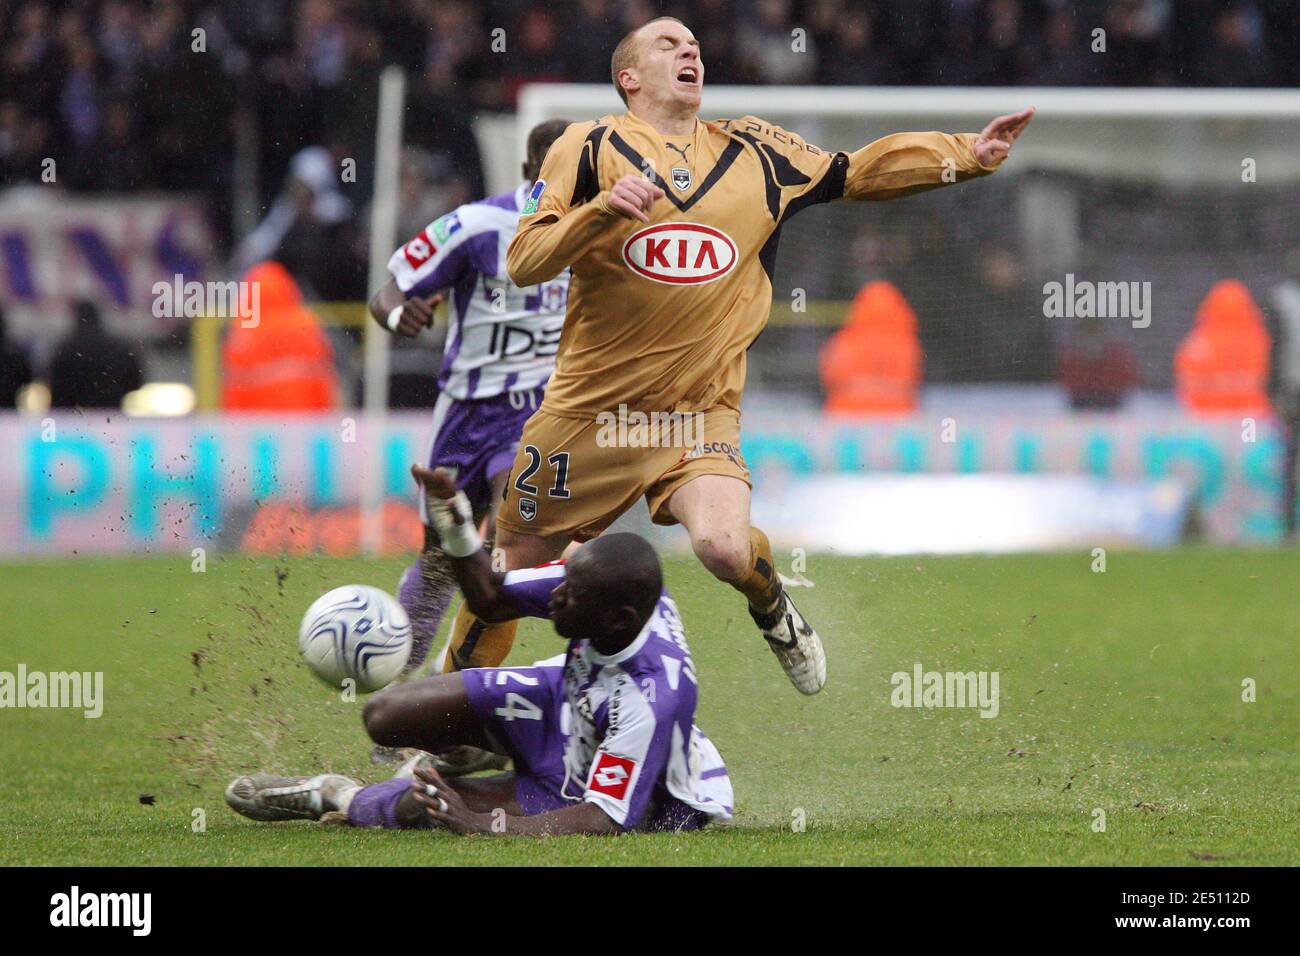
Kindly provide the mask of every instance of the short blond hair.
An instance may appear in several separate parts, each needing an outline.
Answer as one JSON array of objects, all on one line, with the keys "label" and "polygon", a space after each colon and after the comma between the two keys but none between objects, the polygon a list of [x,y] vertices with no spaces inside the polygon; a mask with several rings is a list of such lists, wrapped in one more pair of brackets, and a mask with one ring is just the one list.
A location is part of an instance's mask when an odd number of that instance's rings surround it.
[{"label": "short blond hair", "polygon": [[648,25],[663,21],[670,21],[685,25],[679,18],[668,16],[660,16],[648,21],[625,35],[616,46],[611,59],[611,78],[617,92],[624,104],[628,103],[627,93],[621,86],[618,76],[622,70],[636,66],[638,61],[635,40],[637,34]]}]

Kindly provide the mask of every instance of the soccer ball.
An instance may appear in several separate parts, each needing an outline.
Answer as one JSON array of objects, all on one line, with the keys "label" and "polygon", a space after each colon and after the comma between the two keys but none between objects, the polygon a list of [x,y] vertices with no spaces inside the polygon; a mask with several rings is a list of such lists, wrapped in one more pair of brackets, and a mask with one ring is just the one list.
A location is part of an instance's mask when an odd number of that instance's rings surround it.
[{"label": "soccer ball", "polygon": [[334,589],[318,598],[308,609],[300,626],[299,647],[304,659],[315,674],[331,686],[341,687],[350,677],[361,692],[372,692],[383,688],[399,676],[411,652],[412,632],[407,613],[396,599],[380,589],[365,585],[350,585]]}]

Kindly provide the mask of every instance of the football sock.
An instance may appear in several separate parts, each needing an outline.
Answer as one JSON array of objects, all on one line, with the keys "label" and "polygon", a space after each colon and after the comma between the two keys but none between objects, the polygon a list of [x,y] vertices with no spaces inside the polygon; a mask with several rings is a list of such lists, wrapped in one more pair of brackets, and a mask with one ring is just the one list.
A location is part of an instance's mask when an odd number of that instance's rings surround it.
[{"label": "football sock", "polygon": [[770,543],[764,532],[752,526],[749,533],[750,543],[750,554],[749,571],[744,578],[732,585],[747,597],[751,609],[760,613],[767,613],[776,608],[782,593],[782,584],[776,571]]},{"label": "football sock", "polygon": [[413,639],[411,652],[404,669],[406,673],[414,672],[424,663],[457,588],[449,557],[439,549],[433,548],[422,553],[403,575],[397,597],[410,618]]},{"label": "football sock", "polygon": [[392,829],[415,828],[425,828],[429,826],[427,815],[417,801],[410,794],[412,782],[408,779],[394,779],[364,787],[353,794],[346,811],[348,822],[354,827],[379,827]]},{"label": "football sock", "polygon": [[513,644],[518,622],[513,620],[497,624],[488,624],[481,620],[463,604],[458,611],[452,626],[452,639],[442,666],[442,672],[446,673],[477,667],[497,667],[503,663]]}]

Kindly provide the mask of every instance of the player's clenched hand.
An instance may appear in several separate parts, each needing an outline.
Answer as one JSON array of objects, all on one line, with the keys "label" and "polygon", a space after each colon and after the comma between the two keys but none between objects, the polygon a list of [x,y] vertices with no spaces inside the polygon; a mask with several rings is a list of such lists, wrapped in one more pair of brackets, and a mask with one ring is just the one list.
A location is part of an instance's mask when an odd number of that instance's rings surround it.
[{"label": "player's clenched hand", "polygon": [[395,331],[397,335],[409,338],[415,337],[425,328],[430,327],[433,323],[434,310],[443,300],[443,296],[436,293],[424,299],[415,298],[407,299],[403,305]]},{"label": "player's clenched hand", "polygon": [[457,834],[491,833],[490,819],[486,815],[470,812],[460,795],[444,781],[442,777],[432,768],[420,768],[415,771],[416,779],[412,781],[412,793],[417,802],[423,806],[431,822],[443,825]]},{"label": "player's clenched hand", "polygon": [[664,191],[642,176],[635,174],[628,174],[619,179],[613,186],[608,203],[609,207],[620,216],[649,223],[648,212],[656,199],[664,198]]},{"label": "player's clenched hand", "polygon": [[1009,153],[1015,141],[1024,130],[1034,115],[1035,108],[1031,107],[1017,113],[1000,116],[992,120],[979,135],[975,141],[974,148],[977,160],[984,166],[992,166],[1002,161]]}]

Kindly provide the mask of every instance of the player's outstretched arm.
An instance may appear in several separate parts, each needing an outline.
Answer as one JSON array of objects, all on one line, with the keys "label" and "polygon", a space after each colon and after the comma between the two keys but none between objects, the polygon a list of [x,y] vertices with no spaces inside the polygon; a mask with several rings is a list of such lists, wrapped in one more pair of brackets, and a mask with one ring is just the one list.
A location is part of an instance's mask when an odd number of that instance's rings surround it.
[{"label": "player's outstretched arm", "polygon": [[469,810],[463,798],[431,768],[419,768],[411,792],[429,816],[430,820],[462,835],[474,834],[516,836],[607,835],[620,833],[623,829],[597,805],[585,802],[546,813],[525,816],[479,813]]},{"label": "player's outstretched arm", "polygon": [[843,196],[850,199],[876,201],[895,199],[990,174],[1007,158],[1014,144],[1034,115],[1032,107],[1018,113],[997,117],[979,133],[950,134],[938,132],[908,132],[886,136],[850,154]]},{"label": "player's outstretched arm", "polygon": [[450,557],[453,571],[469,609],[479,618],[489,623],[496,623],[521,617],[520,611],[503,588],[504,574],[494,571],[473,520],[471,507],[465,495],[457,490],[451,474],[444,468],[430,469],[414,464],[410,470],[425,497],[429,516],[440,540],[439,547]]}]

